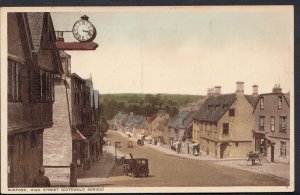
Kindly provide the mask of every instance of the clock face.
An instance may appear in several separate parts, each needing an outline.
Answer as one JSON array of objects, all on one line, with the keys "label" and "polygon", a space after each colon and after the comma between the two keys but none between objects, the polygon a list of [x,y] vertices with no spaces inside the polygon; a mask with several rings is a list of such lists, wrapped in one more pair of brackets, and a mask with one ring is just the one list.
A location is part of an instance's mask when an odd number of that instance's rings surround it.
[{"label": "clock face", "polygon": [[94,39],[96,35],[96,30],[92,23],[86,20],[78,20],[74,25],[72,31],[74,36],[77,40],[82,42],[86,42],[94,40]]}]

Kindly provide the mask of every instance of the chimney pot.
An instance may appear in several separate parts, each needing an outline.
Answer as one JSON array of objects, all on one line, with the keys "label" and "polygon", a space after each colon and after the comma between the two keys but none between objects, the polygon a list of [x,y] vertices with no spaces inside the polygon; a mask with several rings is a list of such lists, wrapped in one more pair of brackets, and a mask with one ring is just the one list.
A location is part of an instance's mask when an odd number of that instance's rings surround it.
[{"label": "chimney pot", "polygon": [[256,84],[252,86],[253,88],[253,97],[258,97],[258,84],[257,86]]},{"label": "chimney pot", "polygon": [[236,94],[239,95],[244,95],[244,82],[243,81],[239,81],[237,82],[236,83]]},{"label": "chimney pot", "polygon": [[282,87],[281,89],[280,84],[275,84],[275,85],[272,91],[274,93],[282,93]]},{"label": "chimney pot", "polygon": [[219,86],[215,86],[214,89],[214,94],[217,95],[221,95],[221,88],[223,87]]}]

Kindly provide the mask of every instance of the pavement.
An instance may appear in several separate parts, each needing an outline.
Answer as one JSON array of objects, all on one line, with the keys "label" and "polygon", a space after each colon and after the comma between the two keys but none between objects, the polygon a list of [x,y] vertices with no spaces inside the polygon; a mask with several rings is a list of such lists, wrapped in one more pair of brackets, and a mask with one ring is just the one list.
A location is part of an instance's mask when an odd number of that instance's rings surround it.
[{"label": "pavement", "polygon": [[[85,171],[83,176],[82,177],[77,179],[77,186],[84,187],[92,186],[94,187],[101,186],[105,186],[106,181],[109,176],[110,173],[114,166],[115,157],[114,156],[114,146],[110,146],[104,145],[103,148],[103,154],[99,157],[101,158],[97,159],[95,163],[93,163],[90,169]],[[52,186],[58,187],[69,186],[69,177],[60,178],[56,178],[54,179],[50,177],[49,176]]]},{"label": "pavement", "polygon": [[[268,175],[276,177],[287,180],[291,179],[290,178],[290,165],[286,163],[277,163],[267,162],[266,160],[262,160],[261,165],[257,164],[253,166],[247,161],[248,159],[247,157],[241,158],[229,158],[221,159],[211,156],[203,154],[203,153],[198,156],[194,156],[189,154],[184,154],[178,153],[175,151],[171,150],[169,145],[163,144],[162,143],[159,147],[158,145],[150,144],[145,143],[145,146],[156,150],[165,154],[170,155],[186,158],[205,161],[212,161],[212,163],[219,165],[238,169],[252,172],[262,174]],[[116,131],[118,134],[128,139],[128,140],[136,142],[137,140],[136,138],[130,137],[129,139],[128,135],[118,131]]]}]

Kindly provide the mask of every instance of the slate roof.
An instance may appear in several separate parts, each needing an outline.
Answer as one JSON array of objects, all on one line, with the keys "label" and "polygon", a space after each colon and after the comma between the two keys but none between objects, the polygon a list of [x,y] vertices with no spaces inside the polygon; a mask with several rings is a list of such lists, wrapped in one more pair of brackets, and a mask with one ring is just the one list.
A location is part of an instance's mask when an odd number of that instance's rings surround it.
[{"label": "slate roof", "polygon": [[187,112],[189,111],[182,111],[184,112],[180,112],[170,121],[169,126],[175,129],[183,129],[187,128],[192,121],[194,116],[195,116],[196,112],[197,111],[193,111]]},{"label": "slate roof", "polygon": [[32,40],[33,42],[34,50],[35,52],[39,51],[41,42],[42,31],[43,25],[43,21],[45,13],[43,12],[28,12],[27,15],[29,26],[31,33]]},{"label": "slate roof", "polygon": [[194,118],[201,121],[207,121],[216,122],[227,112],[231,105],[235,102],[236,98],[236,94],[234,93],[232,94],[227,94],[216,96],[209,96],[195,115]]},{"label": "slate roof", "polygon": [[245,97],[249,103],[250,103],[253,108],[255,107],[257,100],[258,102],[258,97],[253,97],[253,95],[245,95]]}]

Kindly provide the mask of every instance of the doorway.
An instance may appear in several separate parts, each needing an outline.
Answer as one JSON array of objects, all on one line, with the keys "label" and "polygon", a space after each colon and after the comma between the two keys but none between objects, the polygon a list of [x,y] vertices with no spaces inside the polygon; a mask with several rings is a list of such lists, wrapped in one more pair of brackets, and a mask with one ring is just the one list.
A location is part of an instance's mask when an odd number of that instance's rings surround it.
[{"label": "doorway", "polygon": [[220,146],[220,158],[223,158],[224,156],[225,151],[227,148],[228,144],[226,143],[222,143]]}]

